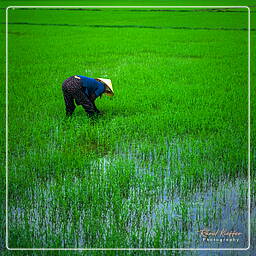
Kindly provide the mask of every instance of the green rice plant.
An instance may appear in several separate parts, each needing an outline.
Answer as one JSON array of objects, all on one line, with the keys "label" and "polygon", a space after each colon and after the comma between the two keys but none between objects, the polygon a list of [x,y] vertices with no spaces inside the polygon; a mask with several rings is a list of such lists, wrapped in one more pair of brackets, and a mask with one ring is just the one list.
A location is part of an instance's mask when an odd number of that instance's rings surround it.
[{"label": "green rice plant", "polygon": [[[247,12],[183,11],[172,10],[164,11],[117,9],[102,9],[95,11],[55,10],[9,10],[9,72],[8,76],[9,152],[9,243],[11,247],[86,247],[90,248],[125,247],[203,247],[197,232],[199,228],[222,225],[226,227],[240,222],[246,226],[246,187],[243,180],[247,177],[248,151],[248,137],[247,50]],[[71,119],[66,118],[61,86],[63,80],[70,76],[79,74],[91,77],[107,77],[112,79],[115,95],[112,99],[103,97],[95,102],[104,115],[93,121],[89,120],[82,107],[77,107]],[[228,191],[229,185],[237,198],[233,198]],[[227,211],[233,211],[235,216],[227,216]],[[246,238],[239,245],[244,246]]]}]

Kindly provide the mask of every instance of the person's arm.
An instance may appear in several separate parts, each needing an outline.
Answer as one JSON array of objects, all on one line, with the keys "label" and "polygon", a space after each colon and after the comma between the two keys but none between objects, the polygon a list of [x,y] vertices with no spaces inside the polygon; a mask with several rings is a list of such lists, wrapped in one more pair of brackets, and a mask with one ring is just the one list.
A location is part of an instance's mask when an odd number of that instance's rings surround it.
[{"label": "person's arm", "polygon": [[100,96],[105,90],[105,89],[104,85],[100,84],[101,85],[98,85],[95,91],[95,92],[90,95],[89,94],[89,99],[93,102],[94,102],[96,98]]},{"label": "person's arm", "polygon": [[89,98],[93,104],[96,112],[99,113],[101,112],[97,109],[97,108],[95,104],[95,99],[101,95],[105,90],[105,86],[103,84],[99,84],[97,87],[97,90],[96,88],[95,93],[91,94]]},{"label": "person's arm", "polygon": [[105,89],[105,86],[101,83],[99,81],[99,86],[98,84],[96,91],[95,89],[95,94],[96,98],[95,99],[103,93],[104,93]]},{"label": "person's arm", "polygon": [[95,102],[92,102],[93,105],[96,112],[99,114],[100,112],[97,108],[95,104]]},{"label": "person's arm", "polygon": [[92,94],[88,97],[89,99],[92,103],[94,107],[95,111],[95,112],[100,113],[100,112],[97,108],[95,104],[95,102],[96,96],[94,92],[93,94]]}]

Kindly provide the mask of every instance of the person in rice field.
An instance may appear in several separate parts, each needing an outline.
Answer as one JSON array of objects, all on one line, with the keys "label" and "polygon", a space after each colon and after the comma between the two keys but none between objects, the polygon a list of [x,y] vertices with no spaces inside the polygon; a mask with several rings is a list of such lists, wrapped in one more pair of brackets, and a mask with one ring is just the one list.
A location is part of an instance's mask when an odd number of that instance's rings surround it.
[{"label": "person in rice field", "polygon": [[114,94],[112,86],[112,83],[110,79],[100,78],[91,78],[84,76],[79,75],[75,75],[68,78],[63,82],[62,87],[63,94],[66,108],[66,116],[71,116],[76,108],[76,105],[81,105],[90,117],[92,117],[100,113],[95,104],[95,100],[103,94],[105,94],[109,96],[113,96]]}]

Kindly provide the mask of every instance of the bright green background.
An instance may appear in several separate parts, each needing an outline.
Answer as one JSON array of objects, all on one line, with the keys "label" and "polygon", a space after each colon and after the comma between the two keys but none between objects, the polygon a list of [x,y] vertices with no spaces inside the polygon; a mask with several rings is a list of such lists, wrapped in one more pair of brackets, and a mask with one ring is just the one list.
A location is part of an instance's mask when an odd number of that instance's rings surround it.
[{"label": "bright green background", "polygon": [[[166,150],[163,146],[166,139],[177,138],[182,141],[181,147],[195,146],[194,155],[183,149],[188,165],[183,177],[201,177],[201,184],[205,184],[202,166],[207,166],[212,180],[217,180],[223,169],[232,176],[238,174],[246,177],[247,127],[247,42],[246,31],[188,30],[125,28],[107,28],[10,25],[9,49],[16,49],[9,52],[9,84],[14,84],[9,89],[9,147],[10,167],[20,171],[10,175],[14,187],[10,186],[11,196],[15,199],[32,185],[37,186],[53,177],[63,182],[62,178],[65,174],[71,185],[73,176],[78,175],[84,176],[83,165],[106,154],[115,154],[116,144],[121,143],[124,148],[135,142],[142,146],[142,151],[150,154],[156,147],[160,155]],[[69,11],[63,15],[58,15],[58,11],[23,11],[15,10],[10,12],[10,22],[28,22],[54,24],[117,25],[167,26],[182,27],[210,27],[247,28],[247,13],[175,13],[175,19],[172,13],[151,12],[149,13],[114,11],[97,12],[96,19],[94,12],[86,12],[86,17],[80,11]],[[80,73],[93,77],[107,76],[112,79],[116,95],[112,101],[105,97],[97,101],[99,108],[105,111],[105,115],[93,126],[88,121],[81,107],[77,109],[72,122],[63,123],[64,108],[60,85],[67,76]],[[119,173],[120,177],[114,184],[118,201],[120,183],[125,189],[129,179],[133,180],[134,174],[129,172],[127,166],[127,172]],[[252,51],[251,79],[252,93],[251,111],[254,115],[255,78],[254,51]],[[151,181],[145,175],[141,181],[146,187],[158,184],[158,179]],[[0,5],[35,5],[31,3],[15,1]],[[221,1],[220,5],[245,5],[249,2],[225,2]],[[110,177],[101,177],[107,182],[114,179],[116,174],[109,172]],[[2,48],[1,62],[3,66],[2,77],[4,77],[4,44]],[[191,192],[197,183],[192,184],[192,188],[184,183],[184,188]],[[251,33],[252,49],[255,41],[255,31]],[[254,17],[254,8],[252,8],[252,28],[255,28]],[[139,5],[154,5],[155,2],[135,3]],[[169,5],[167,1],[159,1],[156,5]],[[124,162],[115,159],[123,171]],[[212,4],[194,2],[185,5]],[[254,126],[252,122],[252,142],[255,134]],[[23,156],[24,150],[31,152],[30,156]],[[2,98],[2,113],[4,113],[4,96]],[[4,161],[4,140],[1,155]],[[252,143],[252,157],[256,155]],[[132,1],[124,5],[136,5]],[[24,204],[28,199],[20,197]],[[2,24],[2,39],[5,32]],[[97,5],[108,5],[105,1]],[[1,16],[4,23],[4,9]],[[113,1],[112,5],[122,5]],[[156,160],[155,164],[159,169],[159,164]],[[109,201],[108,195],[104,200]]]}]

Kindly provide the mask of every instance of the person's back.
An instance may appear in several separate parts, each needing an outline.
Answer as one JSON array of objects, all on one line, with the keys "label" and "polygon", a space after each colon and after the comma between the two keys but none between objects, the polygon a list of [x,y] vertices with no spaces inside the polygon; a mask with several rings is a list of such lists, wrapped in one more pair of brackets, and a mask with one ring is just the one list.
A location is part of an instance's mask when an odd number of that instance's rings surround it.
[{"label": "person's back", "polygon": [[80,77],[82,81],[82,85],[84,93],[86,93],[90,98],[90,94],[91,95],[95,94],[95,99],[102,94],[105,90],[105,88],[102,82],[100,82],[93,78],[91,78],[84,76],[79,75],[76,77]]}]

